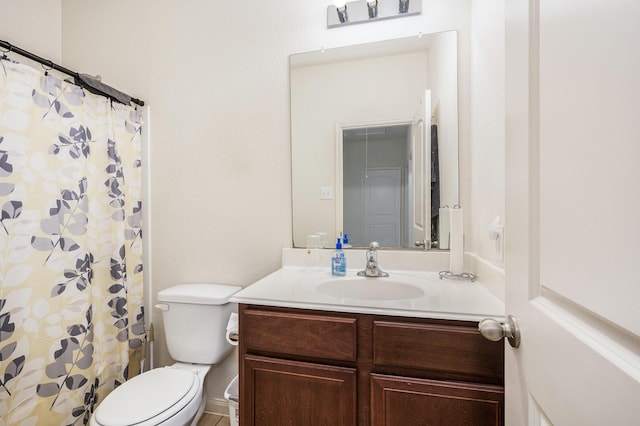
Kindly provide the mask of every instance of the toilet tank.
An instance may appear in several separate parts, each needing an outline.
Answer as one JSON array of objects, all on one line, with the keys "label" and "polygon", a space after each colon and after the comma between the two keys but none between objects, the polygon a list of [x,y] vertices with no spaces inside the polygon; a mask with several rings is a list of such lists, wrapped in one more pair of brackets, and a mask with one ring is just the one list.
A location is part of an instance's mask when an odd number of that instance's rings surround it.
[{"label": "toilet tank", "polygon": [[222,360],[233,347],[225,339],[226,328],[231,313],[237,311],[237,305],[228,301],[242,287],[217,284],[180,284],[158,292],[159,307],[162,311],[163,323],[168,351],[173,359],[180,362],[203,364],[215,364]]}]

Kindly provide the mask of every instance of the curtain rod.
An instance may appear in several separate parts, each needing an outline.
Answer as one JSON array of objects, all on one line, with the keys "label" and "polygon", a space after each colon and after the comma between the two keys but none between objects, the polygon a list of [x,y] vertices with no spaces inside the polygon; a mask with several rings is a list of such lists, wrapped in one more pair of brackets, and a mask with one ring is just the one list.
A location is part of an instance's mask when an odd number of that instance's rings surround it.
[{"label": "curtain rod", "polygon": [[[118,91],[99,82],[91,84],[87,81],[87,78],[76,72],[56,64],[50,60],[43,58],[3,40],[0,40],[0,47],[10,50],[1,53],[8,53],[13,52],[40,63],[46,67],[62,72],[74,78],[75,83],[92,92],[109,98],[121,103],[126,103],[123,100],[104,90],[104,88],[113,89],[109,92]],[[140,106],[144,106],[144,101],[122,94],[131,100],[129,101]]]}]

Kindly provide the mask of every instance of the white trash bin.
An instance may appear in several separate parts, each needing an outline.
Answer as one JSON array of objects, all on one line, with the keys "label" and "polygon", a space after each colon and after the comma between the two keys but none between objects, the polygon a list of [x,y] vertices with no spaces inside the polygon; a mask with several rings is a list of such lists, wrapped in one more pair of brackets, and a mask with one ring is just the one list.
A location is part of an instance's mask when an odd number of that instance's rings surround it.
[{"label": "white trash bin", "polygon": [[230,426],[239,426],[239,386],[238,381],[239,379],[237,375],[229,384],[225,390],[224,397],[228,400],[230,420]]}]

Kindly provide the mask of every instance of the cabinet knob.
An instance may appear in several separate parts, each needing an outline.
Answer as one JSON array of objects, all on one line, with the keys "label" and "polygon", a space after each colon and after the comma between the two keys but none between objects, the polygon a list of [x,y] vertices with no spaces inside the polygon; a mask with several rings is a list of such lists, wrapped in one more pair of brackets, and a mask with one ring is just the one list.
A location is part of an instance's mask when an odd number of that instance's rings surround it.
[{"label": "cabinet knob", "polygon": [[515,317],[508,315],[505,319],[504,324],[494,319],[488,318],[479,322],[478,329],[483,337],[492,341],[498,341],[506,337],[510,345],[515,348],[519,347],[521,338],[518,323]]}]

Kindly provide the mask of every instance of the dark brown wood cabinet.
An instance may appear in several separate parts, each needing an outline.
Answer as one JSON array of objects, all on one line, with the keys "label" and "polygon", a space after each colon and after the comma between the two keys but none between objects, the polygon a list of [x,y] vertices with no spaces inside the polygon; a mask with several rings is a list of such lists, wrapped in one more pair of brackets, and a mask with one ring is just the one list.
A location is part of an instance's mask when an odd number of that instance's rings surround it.
[{"label": "dark brown wood cabinet", "polygon": [[502,387],[490,386],[466,383],[431,380],[372,374],[371,403],[371,426],[392,425],[414,425],[418,426],[437,425],[464,425],[489,426],[502,424],[502,406],[505,392]]},{"label": "dark brown wood cabinet", "polygon": [[441,320],[282,308],[241,304],[239,308],[240,324],[240,426],[315,426],[356,425],[360,426],[465,425],[502,425],[504,413],[503,343],[487,341],[479,335],[476,322]]},{"label": "dark brown wood cabinet", "polygon": [[357,380],[356,369],[272,358],[247,355],[243,358],[246,377],[250,377],[253,390],[242,404],[254,408],[244,415],[243,424],[266,425],[356,425],[356,386]]}]

